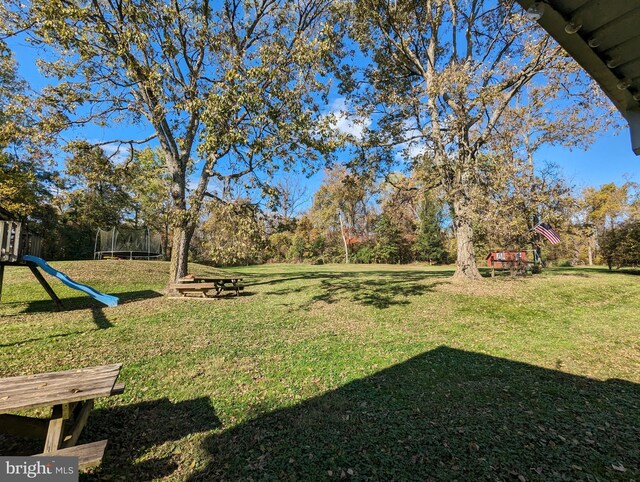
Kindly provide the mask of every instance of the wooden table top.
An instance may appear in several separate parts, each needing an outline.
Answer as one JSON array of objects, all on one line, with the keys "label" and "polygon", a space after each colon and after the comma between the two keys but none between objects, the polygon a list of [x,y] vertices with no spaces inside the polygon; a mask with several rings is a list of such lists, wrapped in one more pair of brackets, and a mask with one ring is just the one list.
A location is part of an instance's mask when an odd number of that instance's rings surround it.
[{"label": "wooden table top", "polygon": [[110,396],[120,372],[121,364],[108,365],[54,372],[4,378],[0,380],[0,414],[21,409],[42,407],[93,399],[104,396]]},{"label": "wooden table top", "polygon": [[196,276],[188,277],[178,279],[178,283],[201,282],[236,282],[244,279],[240,277],[218,277]]}]

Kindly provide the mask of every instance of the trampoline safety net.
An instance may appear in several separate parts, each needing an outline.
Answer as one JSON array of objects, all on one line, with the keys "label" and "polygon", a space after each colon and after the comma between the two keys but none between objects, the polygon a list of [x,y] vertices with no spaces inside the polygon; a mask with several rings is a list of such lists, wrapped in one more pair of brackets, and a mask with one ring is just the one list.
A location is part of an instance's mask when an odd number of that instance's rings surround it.
[{"label": "trampoline safety net", "polygon": [[160,235],[152,232],[147,228],[133,228],[120,227],[109,230],[98,229],[96,236],[94,255],[94,259],[103,259],[107,257],[135,259],[146,259],[157,258],[162,255],[162,244]]}]

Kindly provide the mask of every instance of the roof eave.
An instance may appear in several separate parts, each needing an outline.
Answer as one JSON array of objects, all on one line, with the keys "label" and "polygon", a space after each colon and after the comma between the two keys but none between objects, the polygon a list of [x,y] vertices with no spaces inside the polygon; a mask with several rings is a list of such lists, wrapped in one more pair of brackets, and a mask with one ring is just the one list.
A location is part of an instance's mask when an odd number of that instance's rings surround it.
[{"label": "roof eave", "polygon": [[[612,71],[605,62],[588,44],[579,34],[568,34],[565,30],[568,21],[548,3],[545,2],[543,15],[537,22],[554,38],[600,86],[604,92],[627,121],[629,126],[633,151],[636,155],[640,155],[640,106],[638,102],[628,90],[617,88],[620,80]],[[536,0],[516,0],[526,10],[534,4]]]}]

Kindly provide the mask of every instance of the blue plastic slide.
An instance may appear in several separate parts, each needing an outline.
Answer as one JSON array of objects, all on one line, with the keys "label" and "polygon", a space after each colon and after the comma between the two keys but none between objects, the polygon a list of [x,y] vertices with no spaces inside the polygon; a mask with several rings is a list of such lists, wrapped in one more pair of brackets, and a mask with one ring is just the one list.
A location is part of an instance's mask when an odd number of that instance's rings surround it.
[{"label": "blue plastic slide", "polygon": [[117,306],[119,298],[114,296],[102,293],[89,286],[82,284],[76,282],[63,273],[58,271],[52,267],[43,259],[35,256],[26,255],[21,258],[25,261],[34,263],[48,274],[57,278],[66,285],[72,288],[83,292],[87,294],[102,303],[110,307]]}]

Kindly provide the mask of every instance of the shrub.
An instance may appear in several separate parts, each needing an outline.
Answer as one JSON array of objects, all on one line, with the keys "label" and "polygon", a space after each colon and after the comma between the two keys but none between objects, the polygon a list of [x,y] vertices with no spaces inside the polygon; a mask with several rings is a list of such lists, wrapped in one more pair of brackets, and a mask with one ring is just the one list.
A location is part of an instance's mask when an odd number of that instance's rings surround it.
[{"label": "shrub", "polygon": [[370,264],[375,262],[375,251],[371,246],[367,245],[363,245],[351,256],[351,260],[353,263]]}]

